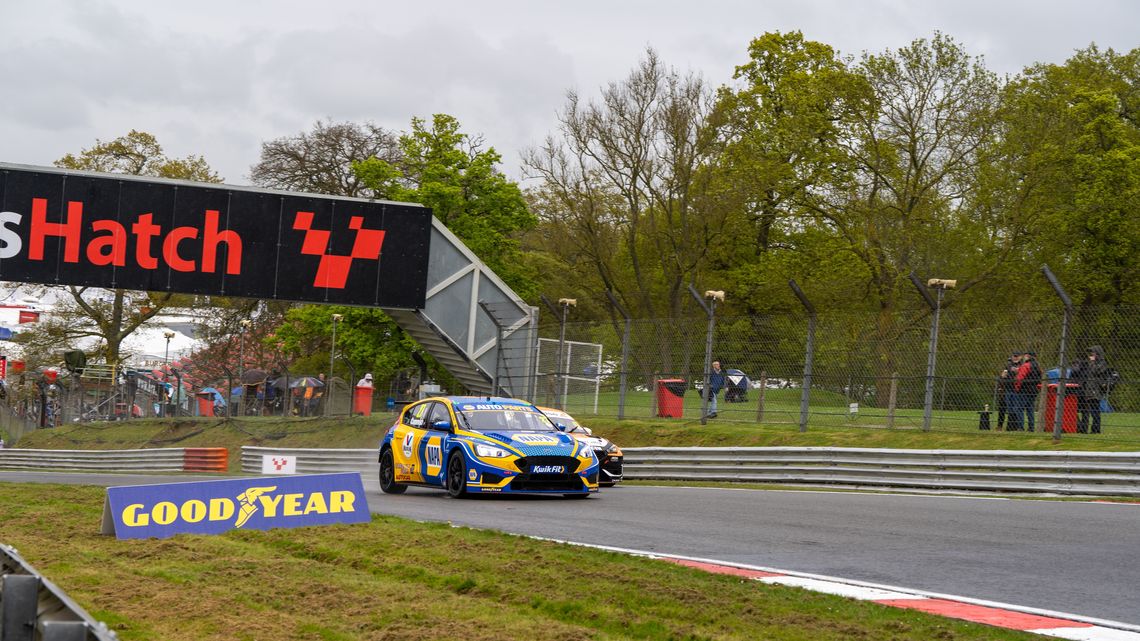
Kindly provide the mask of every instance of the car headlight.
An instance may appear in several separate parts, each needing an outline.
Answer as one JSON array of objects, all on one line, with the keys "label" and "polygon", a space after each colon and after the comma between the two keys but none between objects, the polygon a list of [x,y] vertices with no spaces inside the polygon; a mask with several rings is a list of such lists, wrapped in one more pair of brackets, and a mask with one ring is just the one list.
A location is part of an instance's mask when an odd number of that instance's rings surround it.
[{"label": "car headlight", "polygon": [[480,443],[475,443],[475,451],[477,456],[487,458],[503,458],[511,455],[511,453],[504,449],[491,445]]}]

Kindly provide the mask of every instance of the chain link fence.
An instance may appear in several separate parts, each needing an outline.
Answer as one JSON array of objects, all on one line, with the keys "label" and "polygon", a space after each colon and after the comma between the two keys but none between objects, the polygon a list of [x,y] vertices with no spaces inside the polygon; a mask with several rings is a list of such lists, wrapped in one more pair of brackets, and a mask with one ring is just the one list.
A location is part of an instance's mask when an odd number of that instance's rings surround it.
[{"label": "chain link fence", "polygon": [[[929,376],[934,313],[925,309],[879,314],[834,311],[816,317],[804,427],[849,426],[967,431],[1054,430],[1057,395],[1062,396],[1061,427],[1063,435],[1082,436],[1081,416],[1093,413],[1093,399],[1082,400],[1082,390],[1071,375],[1074,365],[1086,360],[1089,347],[1099,346],[1110,369],[1120,374],[1097,405],[1103,430],[1089,437],[1140,440],[1140,322],[1140,307],[1087,308],[1074,313],[1067,328],[1064,371],[1060,351],[1064,311],[1052,307],[999,315],[949,307],[940,310],[933,375]],[[680,418],[700,420],[708,318],[633,320],[625,344],[625,321],[566,323],[565,344],[599,344],[602,350],[596,376],[597,409],[590,384],[568,386],[562,378],[582,381],[586,371],[568,358],[562,372],[543,371],[549,386],[572,390],[559,400],[568,411],[631,418],[666,416],[680,408]],[[727,374],[715,420],[799,424],[801,420],[810,315],[803,312],[763,316],[714,318],[712,360],[719,361]],[[1019,382],[1017,368],[1001,378],[1013,353],[1031,353],[1041,374],[1038,384],[1031,372]],[[558,326],[542,329],[543,341],[558,345]],[[622,365],[623,346],[628,348],[628,360]],[[680,388],[680,401],[667,396]],[[1017,407],[1020,427],[1011,420]]]}]

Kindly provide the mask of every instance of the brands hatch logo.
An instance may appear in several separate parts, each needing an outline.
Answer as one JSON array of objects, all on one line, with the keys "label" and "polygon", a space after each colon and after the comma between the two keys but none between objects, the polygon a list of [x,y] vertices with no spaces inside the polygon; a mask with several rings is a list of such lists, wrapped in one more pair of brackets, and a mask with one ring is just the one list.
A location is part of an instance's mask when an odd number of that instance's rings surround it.
[{"label": "brands hatch logo", "polygon": [[[242,274],[243,240],[237,231],[228,228],[227,215],[216,209],[205,209],[199,225],[162,226],[163,217],[149,212],[115,218],[89,217],[83,201],[67,201],[62,222],[48,222],[49,202],[47,198],[33,197],[31,201],[30,222],[26,236],[26,258],[30,261],[48,261],[47,248],[59,245],[62,263],[85,264],[100,267],[136,267],[146,270],[155,270],[166,267],[177,272],[217,273],[221,271],[228,275]],[[304,232],[301,254],[321,257],[312,286],[329,289],[344,289],[354,260],[379,261],[386,231],[364,228],[364,216],[350,216],[348,228],[355,231],[352,250],[347,256],[329,253],[332,230],[313,229],[314,212],[296,211],[292,229]],[[17,258],[25,249],[25,237],[16,229],[24,222],[25,214],[12,211],[0,211],[0,259]]]},{"label": "brands hatch logo", "polygon": [[328,230],[317,230],[312,228],[314,212],[298,211],[294,220],[293,229],[305,231],[305,236],[301,253],[307,255],[322,256],[316,276],[313,283],[314,287],[341,289],[345,287],[347,278],[354,259],[378,261],[386,231],[381,230],[363,229],[363,216],[350,216],[349,228],[357,232],[350,255],[335,255],[327,252],[332,231]]}]

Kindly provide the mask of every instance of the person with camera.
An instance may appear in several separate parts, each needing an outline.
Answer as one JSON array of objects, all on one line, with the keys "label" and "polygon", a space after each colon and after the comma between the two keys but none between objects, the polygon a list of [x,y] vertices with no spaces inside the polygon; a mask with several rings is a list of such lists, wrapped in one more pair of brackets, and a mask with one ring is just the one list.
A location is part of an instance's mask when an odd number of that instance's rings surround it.
[{"label": "person with camera", "polygon": [[1012,430],[1013,420],[1013,408],[1011,404],[1013,397],[1013,387],[1022,354],[1017,351],[1013,351],[1003,367],[998,374],[996,399],[997,411],[997,421],[996,430],[1000,431],[1008,424]]},{"label": "person with camera", "polygon": [[1078,385],[1078,433],[1090,433],[1090,422],[1092,434],[1101,433],[1101,403],[1107,396],[1112,377],[1110,369],[1105,359],[1103,348],[1098,345],[1088,347],[1086,359],[1075,364],[1071,374],[1072,381]]}]

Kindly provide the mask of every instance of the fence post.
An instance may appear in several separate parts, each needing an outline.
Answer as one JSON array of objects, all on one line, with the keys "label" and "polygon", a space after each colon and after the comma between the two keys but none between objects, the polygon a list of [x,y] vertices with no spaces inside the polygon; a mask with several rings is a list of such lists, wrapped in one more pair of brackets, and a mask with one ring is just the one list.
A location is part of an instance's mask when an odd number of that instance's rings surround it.
[{"label": "fence post", "polygon": [[691,283],[688,287],[691,294],[701,307],[705,310],[708,317],[708,327],[706,337],[706,344],[703,383],[701,391],[702,398],[700,423],[705,426],[707,422],[708,407],[710,399],[710,374],[712,359],[713,336],[715,329],[715,314],[716,300],[724,300],[724,291],[705,291],[703,299]]},{"label": "fence post", "polygon": [[4,598],[0,603],[0,639],[7,641],[32,641],[36,632],[38,593],[40,582],[39,577],[28,575],[4,574],[1,584]]},{"label": "fence post", "polygon": [[1059,351],[1059,375],[1054,414],[1053,441],[1060,441],[1062,437],[1062,426],[1064,402],[1068,379],[1066,368],[1066,346],[1072,308],[1072,301],[1047,264],[1042,264],[1042,271],[1061,301],[1064,307],[1064,311]]},{"label": "fence post", "polygon": [[495,347],[496,351],[495,366],[492,382],[491,391],[491,396],[499,396],[499,388],[500,364],[502,360],[503,344],[503,328],[493,309],[484,301],[480,300],[478,304],[491,319],[495,326],[496,330],[496,338]]},{"label": "fence post", "polygon": [[660,376],[659,372],[655,370],[653,376],[651,387],[651,400],[650,407],[651,411],[650,415],[653,419],[658,416],[659,411],[657,399],[658,399],[658,380]]},{"label": "fence post", "polygon": [[799,432],[807,432],[810,392],[812,381],[812,372],[814,349],[814,340],[817,317],[816,310],[799,286],[794,280],[789,280],[789,285],[808,313],[808,327],[805,351],[805,360],[801,398]]},{"label": "fence post", "polygon": [[622,307],[613,294],[612,291],[607,289],[605,293],[611,304],[624,318],[624,331],[622,341],[622,352],[619,379],[619,397],[617,418],[620,420],[624,418],[624,411],[627,387],[627,375],[630,337],[631,333],[631,319],[627,311]]},{"label": "fence post", "polygon": [[766,371],[762,370],[760,376],[760,385],[759,389],[756,419],[756,423],[763,423],[764,411],[765,395],[767,383],[767,378]]},{"label": "fence post", "polygon": [[893,371],[891,378],[889,393],[887,416],[887,429],[893,429],[895,420],[895,414],[897,402],[898,373]]}]

